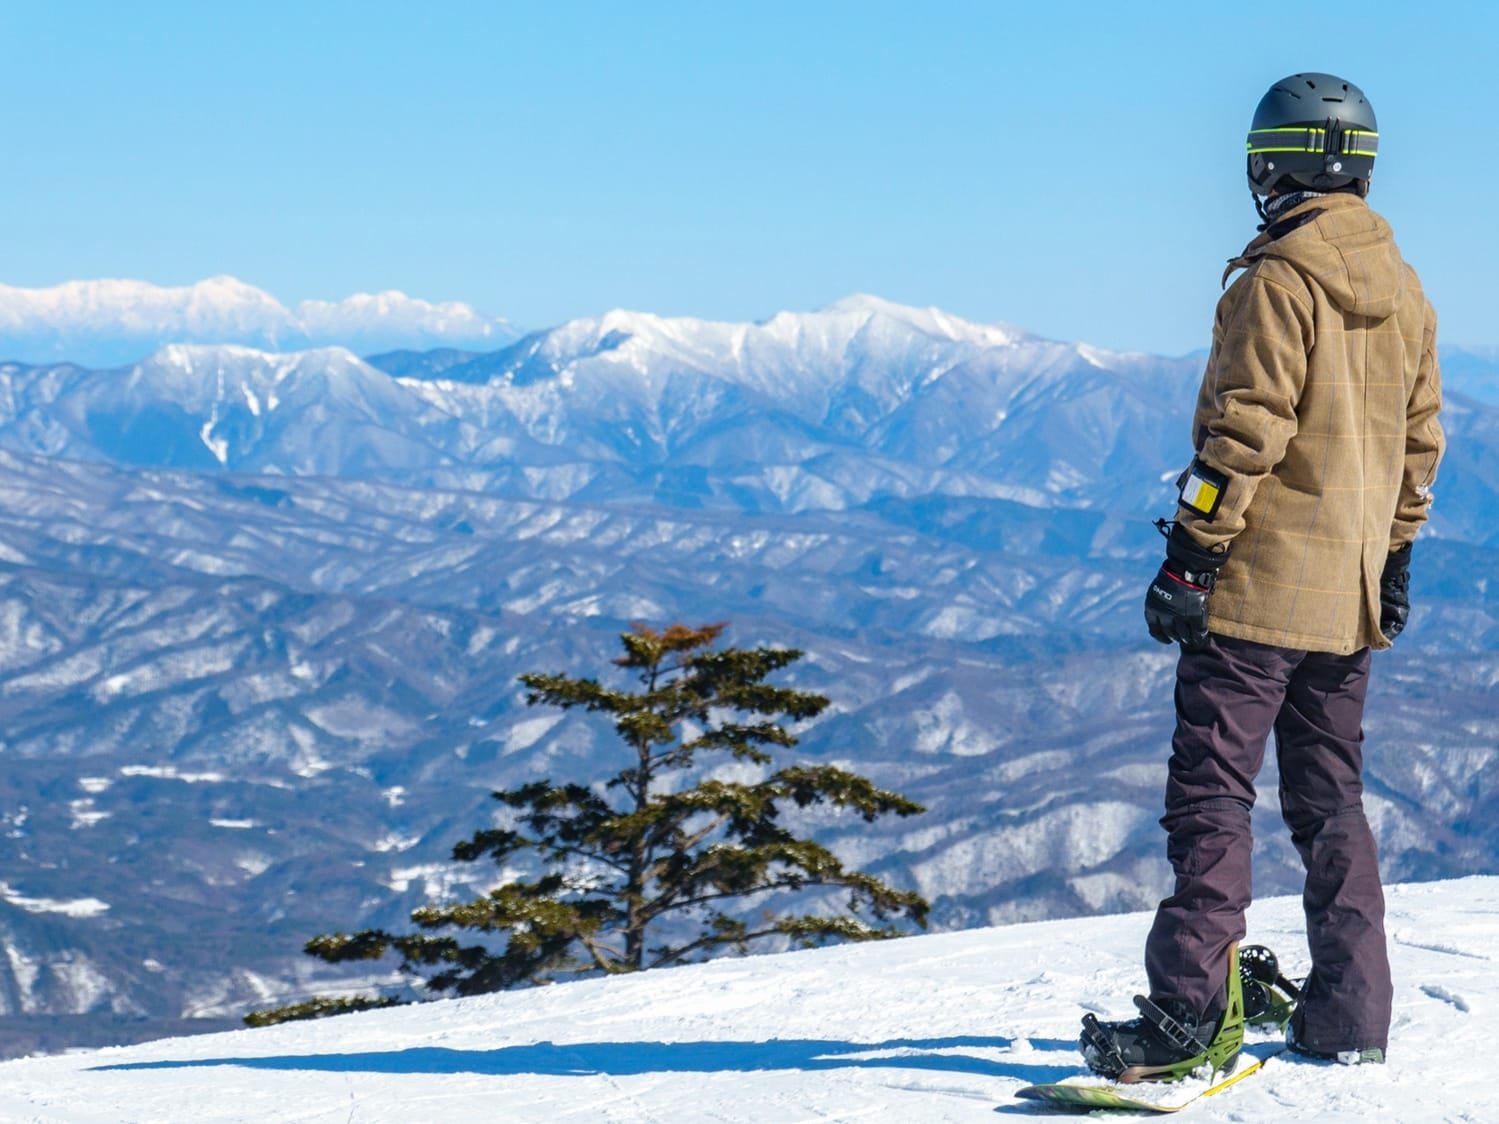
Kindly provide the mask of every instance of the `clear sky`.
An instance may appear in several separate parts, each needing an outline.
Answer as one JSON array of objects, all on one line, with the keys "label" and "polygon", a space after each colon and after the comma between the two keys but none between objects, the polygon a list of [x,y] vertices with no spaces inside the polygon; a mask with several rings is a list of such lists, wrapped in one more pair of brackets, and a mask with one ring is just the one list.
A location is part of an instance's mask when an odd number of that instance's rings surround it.
[{"label": "clear sky", "polygon": [[780,0],[206,3],[1,0],[0,284],[46,286],[72,279],[127,276],[173,286],[228,273],[290,302],[392,288],[431,300],[459,299],[530,329],[618,307],[736,321],[813,308],[858,291],[1108,347],[1179,354],[1205,345],[1222,264],[1251,237],[1256,221],[1244,177],[1244,135],[1256,101],[1275,79],[1302,70],[1331,70],[1363,86],[1377,111],[1382,137],[1371,203],[1388,217],[1439,309],[1446,342],[1499,345],[1493,274],[1499,260],[1497,3],[1139,3]]}]

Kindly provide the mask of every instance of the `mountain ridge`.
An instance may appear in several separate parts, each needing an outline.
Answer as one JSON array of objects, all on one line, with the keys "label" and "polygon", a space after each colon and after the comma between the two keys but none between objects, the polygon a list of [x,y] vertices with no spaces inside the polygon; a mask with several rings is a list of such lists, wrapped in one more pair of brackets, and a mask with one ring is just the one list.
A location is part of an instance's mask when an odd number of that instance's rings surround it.
[{"label": "mountain ridge", "polygon": [[[152,463],[157,446],[173,450],[163,463],[278,472],[340,472],[323,453],[348,445],[344,470],[409,483],[515,488],[517,456],[531,463],[528,488],[539,497],[615,498],[631,487],[678,489],[680,500],[735,507],[791,508],[863,503],[885,485],[906,494],[935,490],[1063,499],[1111,456],[1162,458],[1168,412],[1155,408],[1151,394],[1179,396],[1195,373],[1192,364],[1046,341],[1003,326],[976,325],[942,314],[860,296],[813,313],[782,313],[759,324],[727,324],[617,312],[532,334],[507,347],[468,358],[449,350],[389,356],[395,375],[384,381],[366,361],[337,361],[359,387],[361,424],[327,432],[338,416],[291,419],[262,410],[266,384],[293,388],[285,372],[315,373],[319,360],[201,345],[167,347],[115,376],[73,366],[6,367],[10,400],[0,403],[0,441],[13,448],[80,458]],[[1046,459],[1091,457],[1095,463],[1046,471],[1032,458],[1013,456],[1011,432],[1047,442]],[[1128,429],[1104,424],[1118,410],[1136,421]],[[761,477],[746,495],[733,480]],[[774,464],[785,466],[778,483],[764,474]],[[316,413],[315,394],[298,396]],[[1123,440],[1099,440],[1107,428]]]},{"label": "mountain ridge", "polygon": [[[1148,518],[1170,512],[1201,366],[1195,361],[1115,354],[858,297],[831,312],[785,313],[753,326],[621,314],[542,332],[477,356],[453,349],[361,359],[347,349],[282,353],[188,343],[118,369],[0,364],[0,749],[7,763],[0,814],[0,1029],[29,1034],[48,1015],[117,1036],[124,1020],[188,1030],[331,984],[403,993],[403,978],[315,969],[299,951],[309,935],[337,928],[398,925],[428,898],[482,890],[491,872],[451,861],[451,845],[490,820],[490,790],[538,777],[601,776],[612,737],[585,716],[542,714],[525,707],[518,674],[603,669],[631,622],[730,620],[730,642],[800,648],[794,683],[835,700],[796,751],[851,768],[929,805],[928,815],[898,826],[811,825],[840,856],[931,897],[938,928],[1143,908],[1166,890],[1157,819],[1172,657],[1143,633],[1138,600],[1162,549]],[[1413,618],[1370,691],[1368,805],[1391,876],[1424,879],[1499,868],[1492,686],[1499,678],[1499,568],[1491,551],[1499,409],[1454,393],[1445,419],[1453,443],[1413,568]],[[1294,890],[1300,862],[1276,825],[1273,763],[1262,779],[1256,886]],[[85,902],[74,914],[37,905]]]},{"label": "mountain ridge", "polygon": [[161,286],[128,278],[71,281],[40,289],[0,285],[0,339],[5,359],[32,364],[70,360],[83,366],[114,367],[134,362],[170,343],[238,343],[274,351],[339,344],[364,354],[415,346],[497,347],[515,338],[515,330],[503,319],[483,316],[462,301],[431,302],[393,290],[373,294],[359,293],[337,301],[309,299],[289,308],[265,291],[225,274],[184,286]]}]

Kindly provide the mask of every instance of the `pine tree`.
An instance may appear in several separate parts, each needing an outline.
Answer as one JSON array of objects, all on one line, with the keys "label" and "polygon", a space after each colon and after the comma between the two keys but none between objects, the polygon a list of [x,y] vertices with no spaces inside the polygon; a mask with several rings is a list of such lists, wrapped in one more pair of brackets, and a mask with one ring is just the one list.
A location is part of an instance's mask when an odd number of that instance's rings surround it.
[{"label": "pine tree", "polygon": [[[888,813],[909,817],[924,808],[851,772],[830,765],[774,765],[773,752],[798,744],[784,724],[814,718],[830,704],[828,698],[766,682],[803,655],[792,648],[715,648],[724,626],[672,626],[661,632],[641,625],[621,636],[625,654],[613,662],[633,677],[637,690],[620,690],[561,674],[523,674],[527,703],[609,715],[626,750],[624,767],[603,783],[536,781],[493,794],[505,810],[502,826],[480,831],[453,849],[457,861],[489,860],[508,872],[530,860],[534,877],[513,877],[476,900],[421,908],[411,915],[419,932],[399,935],[377,930],[318,936],[305,945],[307,953],[334,963],[401,955],[403,969],[427,975],[426,989],[467,995],[588,975],[621,973],[703,959],[719,951],[745,952],[752,942],[775,937],[797,947],[899,936],[901,916],[925,928],[928,902],[844,865],[828,848],[799,837],[782,822],[784,810],[824,805],[853,812],[869,823]],[[845,904],[835,912],[779,913],[769,908],[789,892],[832,887]],[[355,1010],[375,1001],[322,999],[249,1016],[261,1023]],[[730,759],[760,767],[761,780],[733,781],[711,775],[711,766]],[[466,944],[453,931],[477,935]]]}]

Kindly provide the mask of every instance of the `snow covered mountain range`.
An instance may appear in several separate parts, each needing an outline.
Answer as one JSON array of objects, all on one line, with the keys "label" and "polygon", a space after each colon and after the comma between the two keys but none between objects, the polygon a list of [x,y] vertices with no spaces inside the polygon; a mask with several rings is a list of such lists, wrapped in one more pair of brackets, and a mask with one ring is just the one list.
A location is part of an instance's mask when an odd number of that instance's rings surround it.
[{"label": "snow covered mountain range", "polygon": [[182,287],[164,287],[133,280],[74,281],[47,288],[25,288],[0,285],[0,341],[4,342],[3,358],[33,362],[66,360],[89,366],[110,367],[137,361],[171,343],[237,344],[274,350],[290,350],[335,344],[367,353],[401,347],[418,348],[450,347],[489,350],[514,340],[516,334],[505,321],[483,316],[461,302],[431,303],[395,291],[355,295],[339,301],[308,300],[289,310],[268,293],[231,277],[219,276]]},{"label": "snow covered mountain range", "polygon": [[[1058,1115],[1014,1096],[1023,1085],[1074,1078],[1081,1068],[1075,1042],[1082,1012],[1118,1017],[1142,983],[1138,954],[1151,918],[1134,914],[1010,926],[714,963],[272,1027],[0,1064],[0,1112],[6,1119],[68,1124],[147,1120],[161,1124],[257,1124],[272,1120],[354,1120],[367,1124],[436,1120],[597,1121],[625,1124],[668,1121],[909,1120],[930,1124]],[[1389,1062],[1382,1066],[1340,1067],[1277,1054],[1240,1083],[1191,1107],[1191,1119],[1202,1121],[1306,1120],[1327,1124],[1478,1122],[1499,1119],[1499,1095],[1487,1070],[1487,1025],[1481,1015],[1499,1000],[1494,960],[1499,941],[1499,878],[1391,886],[1389,924],[1395,991]],[[1249,936],[1273,949],[1292,976],[1308,968],[1298,896],[1258,901],[1249,913]],[[1274,1033],[1250,1029],[1240,1070],[1277,1049]],[[1146,1089],[1147,1096],[1183,1096],[1204,1083],[1191,1079],[1182,1086]]]},{"label": "snow covered mountain range", "polygon": [[[427,897],[485,885],[489,872],[447,861],[452,844],[489,820],[489,790],[544,775],[572,779],[611,771],[612,734],[587,717],[526,710],[514,679],[527,670],[603,675],[629,622],[730,621],[729,641],[804,648],[795,681],[835,701],[802,738],[807,755],[844,763],[929,805],[927,815],[874,829],[828,819],[814,829],[847,858],[931,897],[938,928],[1148,907],[1165,886],[1158,816],[1173,657],[1143,634],[1138,602],[1161,549],[1149,517],[1171,511],[1200,361],[1122,355],[859,296],[819,311],[727,325],[619,312],[563,325],[477,356],[454,348],[357,356],[344,347],[273,354],[240,346],[173,344],[137,363],[101,370],[68,363],[0,366],[0,873],[0,1023],[14,1049],[121,1040],[184,1025],[212,1029],[251,1008],[301,997],[346,977],[299,954],[308,935],[369,924],[397,925]],[[1493,686],[1499,679],[1491,542],[1499,411],[1455,382],[1445,418],[1452,442],[1429,535],[1416,548],[1413,622],[1395,652],[1380,657],[1369,713],[1370,806],[1390,877],[1416,880],[1499,870]],[[1299,886],[1297,859],[1276,823],[1274,765],[1265,776],[1257,886],[1269,893]]]}]

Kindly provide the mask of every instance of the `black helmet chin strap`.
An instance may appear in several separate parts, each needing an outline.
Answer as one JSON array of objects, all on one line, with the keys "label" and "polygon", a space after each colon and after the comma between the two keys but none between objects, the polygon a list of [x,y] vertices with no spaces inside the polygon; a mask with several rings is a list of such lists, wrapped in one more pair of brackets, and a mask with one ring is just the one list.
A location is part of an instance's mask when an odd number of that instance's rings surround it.
[{"label": "black helmet chin strap", "polygon": [[1314,217],[1318,212],[1314,211],[1307,214],[1299,221],[1286,220],[1291,224],[1280,231],[1273,230],[1287,212],[1310,200],[1322,197],[1330,193],[1298,187],[1294,190],[1283,190],[1272,196],[1263,198],[1253,192],[1256,209],[1262,221],[1258,228],[1260,232],[1272,231],[1272,236],[1279,237]]},{"label": "black helmet chin strap", "polygon": [[1257,214],[1262,221],[1259,230],[1263,231],[1269,224],[1271,220],[1266,211],[1263,199],[1258,193],[1251,189],[1251,194]]}]

